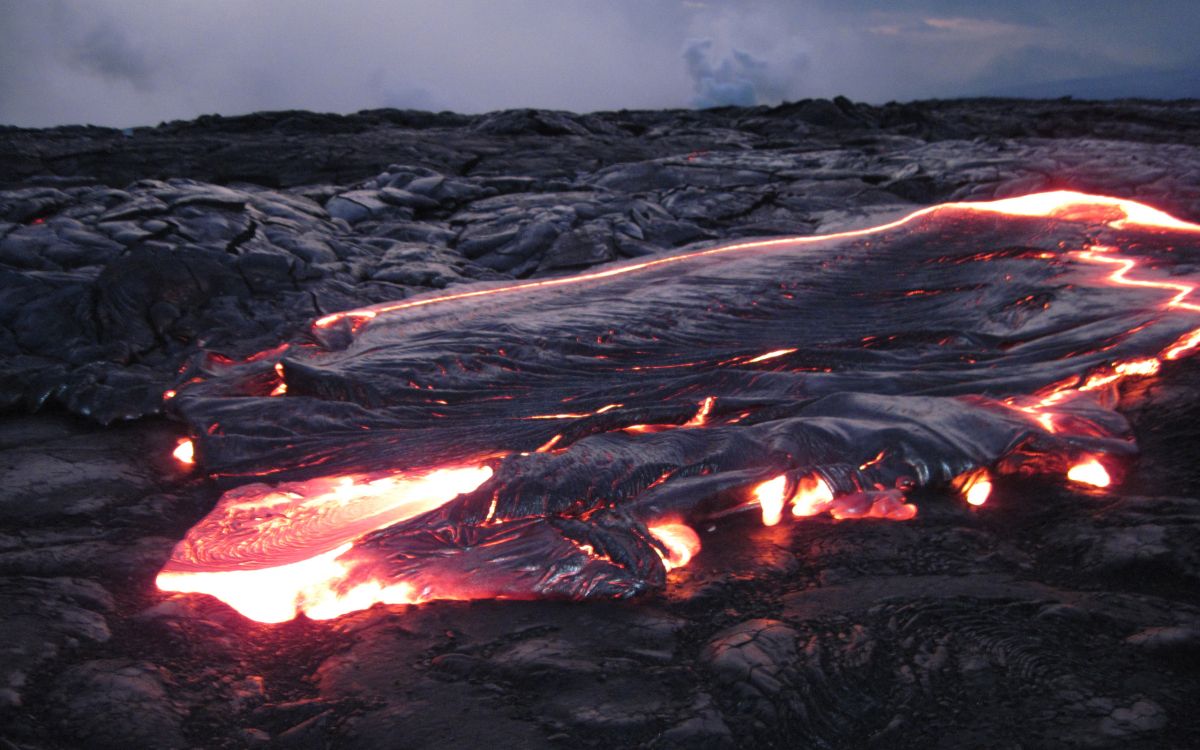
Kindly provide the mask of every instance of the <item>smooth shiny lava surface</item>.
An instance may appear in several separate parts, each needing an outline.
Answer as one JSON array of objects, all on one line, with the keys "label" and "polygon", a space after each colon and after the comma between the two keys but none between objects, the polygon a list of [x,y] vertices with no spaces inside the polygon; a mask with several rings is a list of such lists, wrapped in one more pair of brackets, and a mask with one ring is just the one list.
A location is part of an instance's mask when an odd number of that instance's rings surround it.
[{"label": "smooth shiny lava surface", "polygon": [[768,525],[824,513],[838,519],[909,520],[919,512],[911,490],[943,487],[974,507],[999,503],[995,477],[1014,472],[1098,489],[1115,484],[1135,447],[1115,406],[1117,384],[1128,378],[1146,378],[1200,346],[1200,313],[1189,268],[1200,252],[1200,228],[1129,200],[1056,191],[993,202],[934,206],[877,227],[831,235],[735,243],[536,281],[482,285],[321,317],[306,336],[178,387],[165,403],[189,425],[200,470],[242,485],[230,490],[178,546],[157,580],[161,590],[209,593],[260,622],[332,617],[379,603],[413,603],[441,598],[624,597],[665,585],[667,573],[701,552],[700,525],[736,511],[754,509]]}]

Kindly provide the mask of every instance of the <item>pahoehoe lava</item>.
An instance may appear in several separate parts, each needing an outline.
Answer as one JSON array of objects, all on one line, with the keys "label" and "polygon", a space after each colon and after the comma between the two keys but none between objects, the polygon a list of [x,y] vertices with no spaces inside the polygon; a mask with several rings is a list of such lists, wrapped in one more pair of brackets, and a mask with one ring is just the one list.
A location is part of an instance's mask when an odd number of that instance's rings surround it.
[{"label": "pahoehoe lava", "polygon": [[[31,750],[162,748],[704,748],[1196,748],[1200,658],[1200,373],[1196,233],[1135,201],[1189,222],[1200,221],[1200,106],[1196,101],[952,100],[867,105],[843,99],[697,111],[428,113],[376,110],[346,116],[282,111],[133,128],[0,129],[0,718],[0,746]],[[1045,210],[1056,201],[989,202],[1061,189],[1087,194],[1093,206]],[[802,238],[885,223],[922,210],[904,227],[831,239]],[[154,582],[166,565],[164,584],[213,594],[162,592]],[[968,201],[976,214],[930,207]]]},{"label": "pahoehoe lava", "polygon": [[684,564],[696,545],[692,528],[738,510],[753,509],[773,524],[782,513],[908,519],[919,511],[911,495],[921,489],[959,493],[973,504],[985,503],[993,471],[1106,486],[1136,449],[1126,420],[1114,410],[1117,382],[1156,373],[1162,360],[1183,357],[1200,343],[1187,256],[1200,246],[1200,228],[1131,201],[1061,192],[987,203],[942,205],[872,228],[827,236],[730,243],[530,282],[494,283],[324,316],[301,336],[245,361],[189,371],[187,383],[167,393],[166,409],[188,423],[202,469],[237,485],[178,547],[158,579],[161,589],[213,593],[256,620],[279,621],[296,616],[329,617],[382,602],[415,602],[441,598],[625,597],[663,586],[667,569]]}]

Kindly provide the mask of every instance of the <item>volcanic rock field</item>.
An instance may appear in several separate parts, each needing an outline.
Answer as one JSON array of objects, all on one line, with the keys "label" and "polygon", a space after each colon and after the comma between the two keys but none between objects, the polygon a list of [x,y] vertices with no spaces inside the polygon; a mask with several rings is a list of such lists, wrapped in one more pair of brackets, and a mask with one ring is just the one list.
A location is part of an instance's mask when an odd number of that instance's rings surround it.
[{"label": "volcanic rock field", "polygon": [[[307,463],[270,442],[284,423],[240,403],[293,410],[309,438],[346,403],[402,424],[460,404],[439,391],[420,409],[380,383],[336,375],[289,351],[341,351],[366,319],[335,314],[386,303],[559,279],[766,238],[807,237],[873,227],[929,206],[1064,190],[1138,201],[1186,222],[1200,222],[1200,102],[955,100],[869,106],[838,98],[747,109],[577,113],[519,110],[473,115],[376,109],[347,116],[281,111],[121,130],[76,126],[0,133],[0,748],[441,748],[445,747],[646,748],[1194,748],[1200,737],[1200,358],[1166,356],[1150,375],[1116,379],[1107,403],[1129,449],[1112,459],[1120,481],[1102,489],[1019,471],[995,477],[991,495],[977,508],[933,480],[913,490],[916,517],[833,518],[824,513],[765,526],[756,507],[694,523],[702,548],[690,562],[667,572],[636,517],[620,528],[592,523],[594,510],[555,526],[567,541],[639,575],[587,593],[544,586],[544,595],[375,605],[333,618],[257,622],[210,595],[163,592],[155,582],[181,540],[231,492],[252,482],[309,480],[324,466],[377,468],[403,454],[404,437],[381,439],[370,456],[349,451]],[[500,354],[534,373],[567,367],[538,353],[566,337],[521,340],[550,305],[531,295],[421,324],[420,335],[496,332],[532,349]],[[684,389],[674,412],[646,406],[619,429],[755,420],[805,416],[757,392],[740,400]],[[538,424],[521,433],[497,475],[526,477],[545,452],[577,450]],[[1166,248],[1138,272],[1182,285],[1200,275],[1196,240]],[[430,444],[448,452],[486,443],[485,423]],[[800,344],[759,357],[764,366],[805,370]],[[579,286],[581,321],[602,327],[604,308]],[[1016,329],[1036,314],[1023,308],[988,318]],[[876,338],[920,333],[880,316]],[[630,400],[569,417],[617,419]],[[637,491],[669,486],[674,467],[637,485]],[[199,450],[191,464],[172,455],[183,439]],[[682,479],[722,474],[719,460]],[[585,344],[618,347],[619,331]],[[943,331],[947,319],[929,316],[927,331]]]}]

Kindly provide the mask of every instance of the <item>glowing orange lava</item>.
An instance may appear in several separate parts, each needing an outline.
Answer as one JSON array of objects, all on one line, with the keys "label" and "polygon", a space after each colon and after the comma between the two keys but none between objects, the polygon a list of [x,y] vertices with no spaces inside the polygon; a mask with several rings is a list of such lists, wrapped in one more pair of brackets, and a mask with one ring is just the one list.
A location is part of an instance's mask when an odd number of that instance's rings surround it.
[{"label": "glowing orange lava", "polygon": [[[1112,363],[1106,368],[1091,373],[1078,384],[1058,384],[1044,391],[1033,400],[1009,399],[1008,403],[1020,411],[1030,414],[1045,431],[1057,433],[1056,414],[1051,407],[1064,403],[1079,393],[1113,385],[1128,377],[1148,377],[1158,373],[1164,360],[1176,360],[1200,347],[1200,328],[1179,338],[1155,357]],[[1117,247],[1093,245],[1076,253],[1077,257],[1090,263],[1118,266],[1107,278],[1113,285],[1161,290],[1175,293],[1162,304],[1164,308],[1200,313],[1200,305],[1188,300],[1198,285],[1174,281],[1132,278],[1128,275],[1138,266],[1134,259],[1117,256]],[[1179,231],[1200,232],[1200,226],[1177,220],[1159,211],[1135,202],[1087,195],[1088,203],[1069,207],[1057,205],[1056,210],[1098,206],[1118,209],[1122,217],[1107,219],[1108,225],[1119,228],[1130,224]],[[1031,211],[1051,200],[1045,197],[1059,194],[1043,194],[1019,199],[978,205],[991,207],[983,210],[996,210],[997,204],[1016,205],[1015,211]],[[1095,486],[1107,486],[1109,480],[1105,472],[1104,483]],[[1018,213],[1018,215],[1044,215],[1039,213]],[[1089,480],[1079,480],[1091,484]]]},{"label": "glowing orange lava", "polygon": [[551,451],[562,439],[562,434],[555,434],[552,438],[542,445],[537,448],[535,452],[540,453],[545,453]]},{"label": "glowing orange lava", "polygon": [[798,350],[794,348],[776,350],[759,355],[746,361],[747,364],[751,364],[769,360],[788,355],[797,351]]},{"label": "glowing orange lava", "polygon": [[784,507],[791,502],[793,517],[808,517],[827,512],[835,519],[858,518],[885,518],[893,520],[908,520],[916,516],[916,506],[903,501],[903,493],[897,490],[882,492],[863,492],[837,497],[823,478],[813,475],[802,477],[789,496],[786,475],[779,475],[755,486],[751,492],[761,511],[763,525],[775,526],[782,520]]},{"label": "glowing orange lava", "polygon": [[978,507],[984,505],[990,497],[993,487],[990,473],[986,469],[980,468],[961,475],[952,482],[952,487],[959,492],[969,505]]},{"label": "glowing orange lava", "polygon": [[279,396],[287,394],[287,385],[284,379],[285,373],[283,364],[277,362],[273,367],[280,382],[276,386],[269,394],[271,396]]},{"label": "glowing orange lava", "polygon": [[648,527],[651,534],[667,548],[668,554],[664,556],[660,551],[659,555],[667,571],[684,566],[701,550],[701,543],[699,537],[691,527],[681,523],[662,523]]},{"label": "glowing orange lava", "polygon": [[191,439],[183,438],[178,441],[176,446],[172,453],[173,456],[179,463],[190,466],[195,464],[194,445]]},{"label": "glowing orange lava", "polygon": [[697,427],[704,426],[716,400],[715,397],[709,396],[702,401],[697,412],[691,420],[684,424],[685,427]]},{"label": "glowing orange lava", "polygon": [[1166,350],[1164,356],[1165,360],[1176,360],[1190,353],[1200,347],[1200,329],[1197,329],[1181,337]]},{"label": "glowing orange lava", "polygon": [[992,489],[991,481],[983,480],[972,485],[967,491],[965,497],[966,501],[971,505],[976,506],[981,506],[985,504],[991,493]]},{"label": "glowing orange lava", "polygon": [[814,475],[801,478],[798,484],[796,492],[791,499],[792,505],[792,515],[796,517],[806,517],[816,515],[827,510],[834,499],[833,492],[823,478]]},{"label": "glowing orange lava", "polygon": [[1072,466],[1067,473],[1067,478],[1071,481],[1099,488],[1108,487],[1111,483],[1111,478],[1106,468],[1097,460],[1092,458]]},{"label": "glowing orange lava", "polygon": [[536,415],[522,417],[522,419],[531,420],[548,420],[581,419],[605,413],[624,406],[623,404],[617,403],[604,406],[592,412],[568,412],[552,414]]},{"label": "glowing orange lava", "polygon": [[762,521],[765,526],[773,526],[778,524],[782,517],[783,508],[787,499],[785,495],[787,483],[786,476],[780,475],[758,485],[753,489],[753,493],[760,506],[762,514]]},{"label": "glowing orange lava", "polygon": [[[219,506],[180,542],[155,582],[162,591],[212,594],[251,619],[263,622],[281,622],[303,612],[316,620],[367,607],[376,602],[401,603],[417,601],[412,590],[402,582],[361,581],[349,586],[346,580],[348,569],[339,559],[362,535],[439,507],[462,493],[473,491],[493,475],[490,466],[445,468],[421,475],[396,474],[372,479],[350,476],[273,486],[251,485],[226,495]],[[229,528],[240,532],[232,535],[216,533]]]}]

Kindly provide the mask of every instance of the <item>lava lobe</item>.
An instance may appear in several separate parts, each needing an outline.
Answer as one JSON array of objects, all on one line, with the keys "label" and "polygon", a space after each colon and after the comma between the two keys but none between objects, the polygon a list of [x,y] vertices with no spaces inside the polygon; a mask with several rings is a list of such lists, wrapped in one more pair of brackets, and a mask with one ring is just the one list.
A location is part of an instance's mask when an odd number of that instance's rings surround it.
[{"label": "lava lobe", "polygon": [[624,597],[665,585],[667,570],[686,564],[701,546],[696,529],[734,511],[753,510],[768,524],[810,515],[905,520],[918,513],[912,490],[942,488],[976,507],[990,501],[996,475],[1015,473],[1103,487],[1117,481],[1135,447],[1115,404],[1117,382],[1147,376],[1200,345],[1200,318],[1184,263],[1200,246],[1200,228],[1131,201],[1058,191],[1002,201],[934,206],[880,227],[819,237],[785,238],[718,246],[513,285],[480,284],[320,318],[306,335],[241,364],[194,374],[169,395],[168,409],[188,424],[193,440],[175,453],[235,486],[181,543],[157,579],[161,590],[207,592],[260,621],[331,617],[371,605],[445,598]]}]

